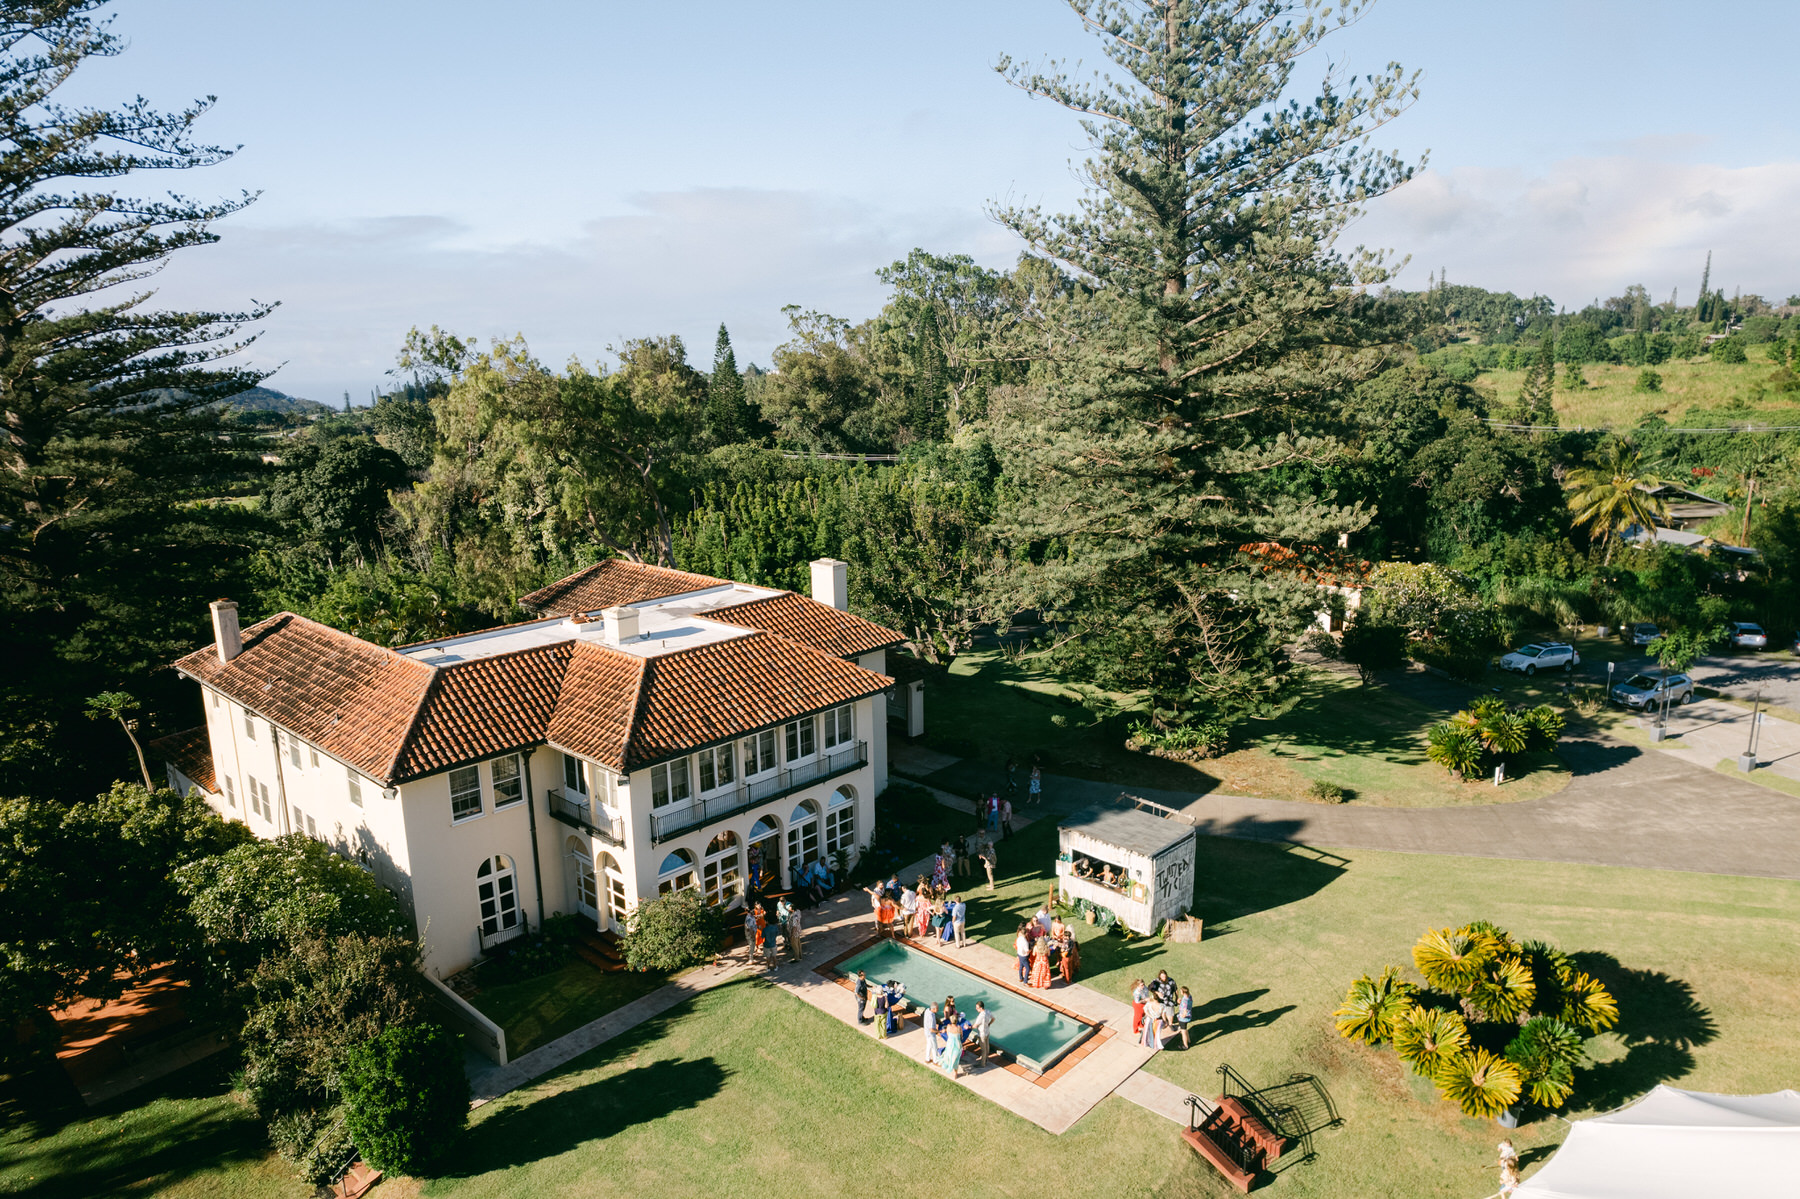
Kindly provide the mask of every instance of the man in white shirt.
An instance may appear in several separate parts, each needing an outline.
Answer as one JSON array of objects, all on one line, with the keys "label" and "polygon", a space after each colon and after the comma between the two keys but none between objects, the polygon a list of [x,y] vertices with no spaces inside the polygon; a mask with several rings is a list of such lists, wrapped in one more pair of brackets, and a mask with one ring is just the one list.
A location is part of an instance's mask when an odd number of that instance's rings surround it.
[{"label": "man in white shirt", "polygon": [[938,1053],[937,1024],[937,1004],[928,1004],[921,1016],[926,1042],[924,1061],[929,1064],[935,1061]]},{"label": "man in white shirt", "polygon": [[985,1067],[988,1063],[990,1048],[990,1030],[995,1018],[986,1008],[984,1002],[978,1001],[971,1025],[979,1040],[979,1061]]}]

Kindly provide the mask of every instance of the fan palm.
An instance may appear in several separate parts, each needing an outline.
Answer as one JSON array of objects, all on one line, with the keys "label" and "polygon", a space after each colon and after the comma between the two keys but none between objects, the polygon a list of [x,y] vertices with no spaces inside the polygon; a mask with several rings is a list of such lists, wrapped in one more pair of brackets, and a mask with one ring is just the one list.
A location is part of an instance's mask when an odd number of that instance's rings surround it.
[{"label": "fan palm", "polygon": [[1412,950],[1415,964],[1432,987],[1461,995],[1481,978],[1486,968],[1497,957],[1498,947],[1494,937],[1467,929],[1426,931]]},{"label": "fan palm", "polygon": [[1466,1022],[1459,1013],[1414,1006],[1394,1027],[1393,1043],[1397,1055],[1411,1066],[1415,1073],[1427,1078],[1434,1078],[1451,1059],[1469,1048],[1469,1034]]},{"label": "fan palm", "polygon": [[1513,1063],[1484,1049],[1474,1049],[1451,1058],[1433,1079],[1446,1098],[1458,1104],[1466,1115],[1481,1118],[1496,1117],[1518,1100],[1523,1085],[1520,1071]]},{"label": "fan palm", "polygon": [[1450,723],[1441,723],[1431,729],[1428,738],[1427,756],[1429,760],[1466,779],[1478,772],[1482,751],[1481,744],[1474,736]]},{"label": "fan palm", "polygon": [[1467,990],[1469,1003],[1488,1021],[1516,1022],[1529,1012],[1536,998],[1536,987],[1529,966],[1517,956],[1509,955],[1496,959]]},{"label": "fan palm", "polygon": [[1535,1102],[1547,1108],[1561,1107],[1573,1089],[1573,1067],[1582,1057],[1582,1040],[1580,1034],[1566,1022],[1550,1017],[1535,1017],[1525,1023],[1505,1051],[1506,1056],[1520,1071],[1525,1092]]},{"label": "fan palm", "polygon": [[1565,727],[1565,717],[1548,704],[1540,704],[1523,714],[1534,747],[1546,749],[1554,747]]},{"label": "fan palm", "polygon": [[1580,971],[1573,971],[1561,982],[1561,1004],[1560,1018],[1590,1033],[1597,1033],[1610,1028],[1617,1022],[1619,1014],[1616,1000],[1599,981]]},{"label": "fan palm", "polygon": [[1333,1013],[1336,1026],[1341,1036],[1372,1044],[1393,1038],[1397,1024],[1413,1005],[1414,985],[1400,979],[1398,969],[1389,965],[1377,979],[1364,975],[1352,983],[1341,1006]]},{"label": "fan palm", "polygon": [[1593,540],[1607,540],[1604,564],[1610,564],[1610,555],[1617,540],[1633,525],[1650,531],[1656,518],[1666,513],[1666,503],[1651,491],[1667,482],[1644,465],[1641,454],[1628,440],[1616,439],[1608,443],[1597,456],[1592,465],[1571,470],[1567,475],[1568,501],[1575,524],[1587,526]]}]

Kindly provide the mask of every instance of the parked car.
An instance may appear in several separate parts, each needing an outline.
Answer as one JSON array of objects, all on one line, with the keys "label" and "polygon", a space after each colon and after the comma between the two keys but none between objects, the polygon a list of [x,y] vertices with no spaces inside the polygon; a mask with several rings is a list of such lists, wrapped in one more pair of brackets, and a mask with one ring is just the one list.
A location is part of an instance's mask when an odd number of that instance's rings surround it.
[{"label": "parked car", "polygon": [[1733,647],[1743,649],[1766,649],[1768,644],[1768,638],[1762,627],[1754,623],[1742,622],[1734,622],[1729,627],[1729,640]]},{"label": "parked car", "polygon": [[1570,672],[1580,661],[1579,653],[1568,643],[1535,643],[1523,646],[1503,656],[1499,662],[1500,669],[1518,672],[1530,676],[1541,670],[1560,668]]},{"label": "parked car", "polygon": [[1614,686],[1611,693],[1612,700],[1632,708],[1641,709],[1661,705],[1666,697],[1669,705],[1684,704],[1692,702],[1694,685],[1690,676],[1679,673],[1671,674],[1664,678],[1641,673],[1632,675],[1624,682]]},{"label": "parked car", "polygon": [[1661,634],[1655,624],[1647,622],[1639,622],[1621,627],[1620,636],[1632,645],[1639,646],[1647,645]]}]

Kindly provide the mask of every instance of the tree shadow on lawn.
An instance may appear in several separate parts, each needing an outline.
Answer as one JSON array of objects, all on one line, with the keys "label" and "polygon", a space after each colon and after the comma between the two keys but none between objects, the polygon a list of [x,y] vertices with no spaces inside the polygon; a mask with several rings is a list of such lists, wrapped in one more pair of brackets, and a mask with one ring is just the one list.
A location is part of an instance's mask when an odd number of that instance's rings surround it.
[{"label": "tree shadow on lawn", "polygon": [[710,1057],[659,1061],[502,1110],[470,1128],[444,1176],[464,1178],[541,1161],[702,1103],[719,1093],[730,1073]]},{"label": "tree shadow on lawn", "polygon": [[1625,1057],[1578,1068],[1572,1104],[1602,1111],[1613,1109],[1662,1083],[1682,1078],[1696,1065],[1691,1049],[1711,1043],[1719,1033],[1710,1011],[1698,1002],[1690,983],[1659,971],[1634,969],[1623,965],[1612,955],[1599,952],[1581,952],[1570,955],[1577,967],[1603,983],[1618,1002],[1621,1018],[1612,1032],[1627,1046]]},{"label": "tree shadow on lawn", "polygon": [[1569,768],[1574,776],[1579,777],[1603,773],[1643,756],[1644,751],[1630,744],[1602,741],[1586,737],[1577,737],[1560,742],[1555,753]]},{"label": "tree shadow on lawn", "polygon": [[1195,890],[1191,912],[1209,926],[1204,933],[1207,940],[1224,933],[1214,931],[1210,925],[1285,906],[1312,896],[1343,876],[1350,860],[1301,845],[1265,842],[1281,838],[1261,836],[1291,822],[1283,821],[1237,821],[1228,837],[1216,834],[1200,837],[1196,847]]}]

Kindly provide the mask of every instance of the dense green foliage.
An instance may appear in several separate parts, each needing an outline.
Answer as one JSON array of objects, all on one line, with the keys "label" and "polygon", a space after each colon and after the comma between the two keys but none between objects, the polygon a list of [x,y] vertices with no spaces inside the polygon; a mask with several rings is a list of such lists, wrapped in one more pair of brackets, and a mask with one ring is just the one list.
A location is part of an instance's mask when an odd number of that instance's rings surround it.
[{"label": "dense green foliage", "polygon": [[349,1052],[345,1061],[342,1079],[347,1131],[367,1162],[384,1172],[421,1175],[443,1158],[467,1123],[470,1087],[462,1065],[463,1048],[456,1037],[437,1025],[392,1026]]},{"label": "dense green foliage", "polygon": [[1387,966],[1378,980],[1365,976],[1352,983],[1334,1017],[1341,1036],[1370,1043],[1391,1041],[1398,1057],[1470,1116],[1492,1118],[1525,1099],[1547,1110],[1563,1107],[1574,1089],[1575,1067],[1585,1061],[1585,1038],[1612,1028],[1620,1015],[1611,993],[1552,945],[1534,941],[1519,943],[1490,923],[1477,921],[1457,929],[1427,930],[1411,954],[1424,986],[1403,980],[1397,967]]},{"label": "dense green foliage", "polygon": [[708,961],[716,955],[725,932],[725,923],[720,911],[708,904],[703,894],[696,889],[685,887],[639,903],[629,911],[621,947],[628,965],[637,970],[675,971]]}]

